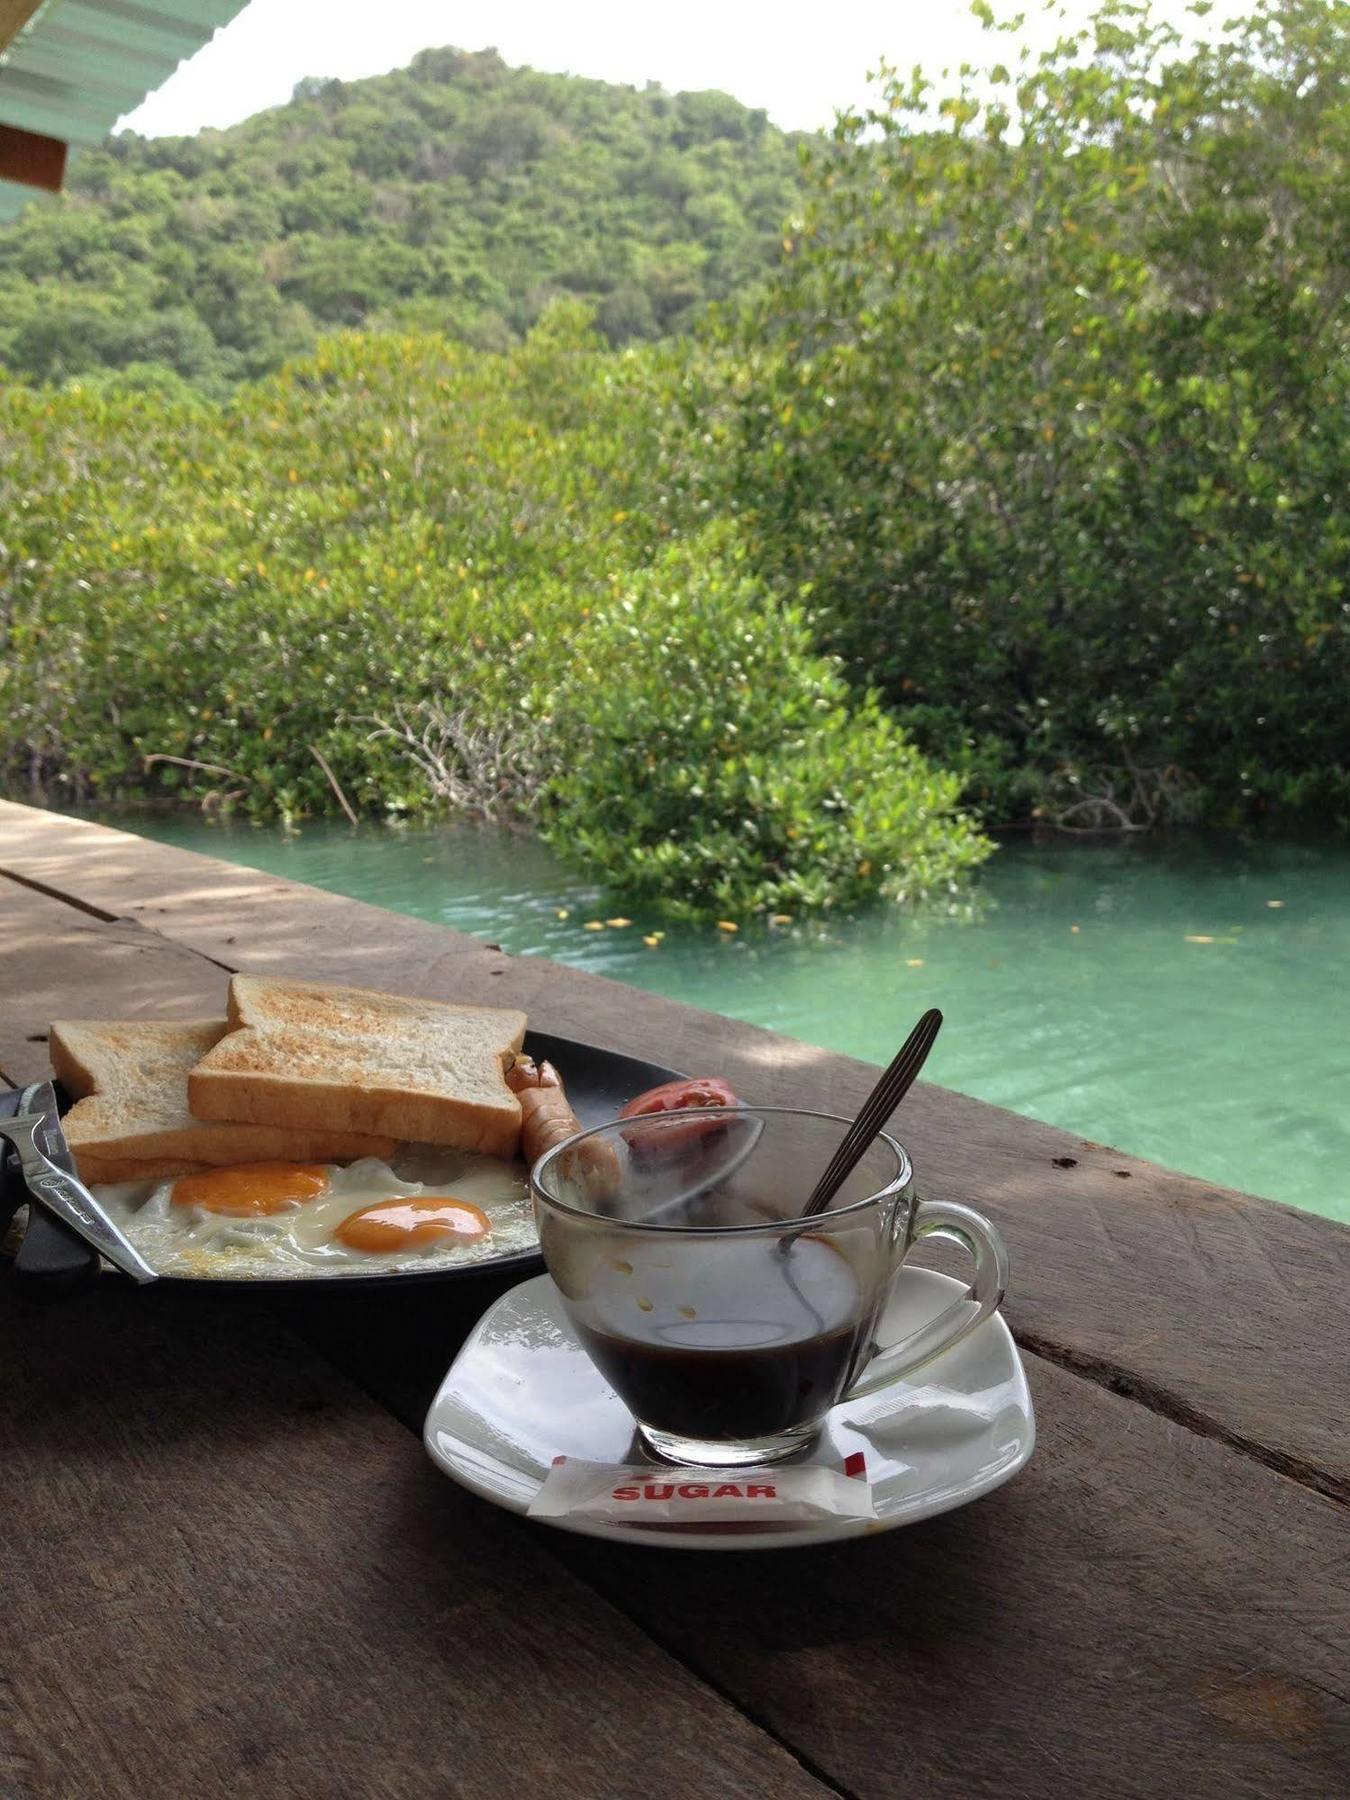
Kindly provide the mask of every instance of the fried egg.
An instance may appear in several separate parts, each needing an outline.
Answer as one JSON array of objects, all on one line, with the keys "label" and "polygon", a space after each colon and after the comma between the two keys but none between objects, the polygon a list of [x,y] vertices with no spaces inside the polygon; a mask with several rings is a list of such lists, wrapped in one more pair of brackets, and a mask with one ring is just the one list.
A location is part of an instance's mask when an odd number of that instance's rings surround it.
[{"label": "fried egg", "polygon": [[348,1165],[267,1163],[212,1169],[166,1181],[101,1185],[92,1191],[159,1274],[221,1279],[337,1276],[449,1267],[538,1248],[524,1165],[484,1156],[408,1145],[390,1163],[370,1157]]}]

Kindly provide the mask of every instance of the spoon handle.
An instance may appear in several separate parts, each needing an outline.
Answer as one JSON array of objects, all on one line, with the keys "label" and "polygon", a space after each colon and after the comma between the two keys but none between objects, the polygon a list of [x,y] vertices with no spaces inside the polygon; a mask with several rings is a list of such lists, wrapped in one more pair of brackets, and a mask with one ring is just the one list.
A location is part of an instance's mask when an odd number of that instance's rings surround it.
[{"label": "spoon handle", "polygon": [[803,1210],[803,1216],[814,1216],[828,1205],[917,1077],[941,1028],[944,1016],[937,1008],[926,1011],[873,1089],[815,1187]]}]

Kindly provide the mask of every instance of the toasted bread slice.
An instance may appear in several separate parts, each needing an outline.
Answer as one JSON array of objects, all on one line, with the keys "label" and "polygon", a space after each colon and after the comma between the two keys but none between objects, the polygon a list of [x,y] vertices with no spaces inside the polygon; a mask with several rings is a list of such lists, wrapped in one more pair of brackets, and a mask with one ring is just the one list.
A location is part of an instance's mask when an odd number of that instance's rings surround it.
[{"label": "toasted bread slice", "polygon": [[330,984],[236,975],[231,983],[228,1013],[232,1031],[204,1055],[189,1076],[189,1104],[195,1116],[314,1130],[340,1126],[505,1157],[517,1154],[521,1117],[520,1101],[505,1083],[505,1070],[521,1046],[527,1018],[519,1011],[458,1005]]},{"label": "toasted bread slice", "polygon": [[277,1127],[200,1121],[189,1114],[187,1088],[188,1072],[227,1032],[224,1020],[183,1022],[140,1021],[122,1022],[54,1021],[49,1031],[53,1071],[77,1102],[62,1120],[66,1138],[84,1180],[95,1182],[157,1179],[210,1167],[262,1161],[326,1162],[392,1154],[397,1141],[391,1136],[362,1134],[344,1129],[297,1131]]},{"label": "toasted bread slice", "polygon": [[81,1154],[76,1157],[79,1172],[84,1182],[91,1187],[110,1184],[152,1182],[156,1183],[202,1172],[211,1165],[190,1162],[185,1159],[101,1158]]}]

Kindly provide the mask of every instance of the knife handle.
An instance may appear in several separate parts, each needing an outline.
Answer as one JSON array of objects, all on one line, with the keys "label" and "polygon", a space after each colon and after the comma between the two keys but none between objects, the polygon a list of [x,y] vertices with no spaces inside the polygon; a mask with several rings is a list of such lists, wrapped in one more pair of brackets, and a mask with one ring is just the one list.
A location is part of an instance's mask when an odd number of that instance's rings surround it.
[{"label": "knife handle", "polygon": [[144,1283],[157,1280],[156,1272],[105,1215],[79,1180],[48,1162],[39,1152],[40,1162],[25,1160],[24,1177],[30,1196],[48,1206],[73,1227],[77,1220],[80,1232],[97,1251],[135,1280]]},{"label": "knife handle", "polygon": [[[29,1205],[27,1223],[13,1259],[15,1289],[24,1300],[35,1303],[66,1298],[88,1290],[97,1282],[103,1265],[95,1249],[57,1217],[36,1203]],[[29,1199],[17,1154],[7,1138],[0,1141],[0,1229],[7,1226],[17,1209]],[[25,1110],[25,1091],[0,1089],[0,1118],[8,1119]]]},{"label": "knife handle", "polygon": [[101,1264],[97,1251],[57,1217],[35,1201],[30,1204],[28,1223],[14,1262],[15,1289],[23,1299],[34,1302],[54,1301],[73,1297],[94,1288],[100,1278]]},{"label": "knife handle", "polygon": [[[30,1203],[22,1237],[13,1256],[13,1288],[27,1302],[48,1302],[72,1297],[93,1287],[101,1274],[101,1261],[94,1249],[62,1222],[36,1203]],[[31,1199],[22,1179],[18,1158],[7,1141],[0,1141],[0,1230],[4,1230],[19,1207]],[[0,1093],[0,1115],[12,1115],[16,1098]]]}]

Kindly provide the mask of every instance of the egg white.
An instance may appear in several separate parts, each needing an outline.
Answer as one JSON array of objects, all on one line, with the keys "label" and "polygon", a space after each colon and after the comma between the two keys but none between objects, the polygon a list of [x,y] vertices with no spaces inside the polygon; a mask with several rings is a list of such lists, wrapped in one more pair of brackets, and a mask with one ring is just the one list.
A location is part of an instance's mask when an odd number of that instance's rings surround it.
[{"label": "egg white", "polygon": [[[91,1190],[159,1274],[210,1279],[325,1277],[448,1268],[538,1248],[524,1165],[430,1146],[406,1146],[396,1154],[393,1165],[372,1157],[345,1166],[323,1165],[329,1186],[316,1198],[274,1214],[238,1217],[171,1203],[173,1180],[101,1185]],[[474,1239],[448,1237],[417,1247],[377,1253],[359,1251],[333,1239],[333,1232],[349,1215],[385,1200],[444,1195],[478,1206],[490,1220],[490,1232]]]}]

